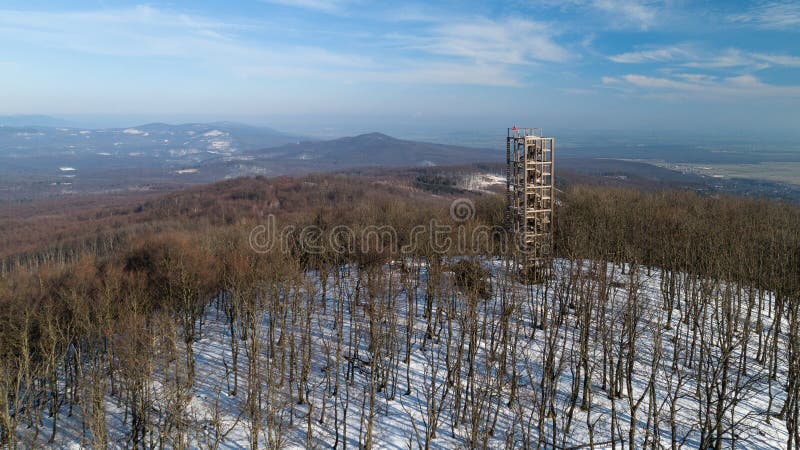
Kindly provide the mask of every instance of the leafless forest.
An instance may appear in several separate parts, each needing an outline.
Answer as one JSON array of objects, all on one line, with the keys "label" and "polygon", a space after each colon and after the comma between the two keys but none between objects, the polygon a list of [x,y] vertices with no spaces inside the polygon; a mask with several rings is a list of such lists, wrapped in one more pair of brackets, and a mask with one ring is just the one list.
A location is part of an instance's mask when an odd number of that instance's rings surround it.
[{"label": "leafless forest", "polygon": [[[295,179],[245,179],[70,216],[57,239],[48,233],[48,218],[6,225],[0,297],[0,444],[11,449],[70,443],[98,448],[280,448],[284,447],[443,448],[798,448],[800,437],[800,209],[789,204],[733,197],[713,198],[673,191],[652,193],[599,187],[571,187],[559,197],[553,276],[538,285],[526,285],[514,275],[512,252],[501,252],[493,233],[476,234],[475,246],[443,249],[430,240],[412,238],[414,226],[435,220],[451,224],[454,243],[458,232],[503,225],[503,198],[488,194],[475,196],[476,217],[454,224],[446,206],[453,200],[394,183],[339,176],[312,176]],[[357,245],[344,251],[322,238],[313,252],[301,243],[302,236],[289,233],[283,249],[255,253],[248,242],[251,229],[274,212],[280,225],[313,226],[321,237],[330,237],[342,224],[359,231],[372,226],[392,226],[399,245]],[[387,234],[371,234],[378,244]],[[414,241],[413,252],[399,248]]]}]

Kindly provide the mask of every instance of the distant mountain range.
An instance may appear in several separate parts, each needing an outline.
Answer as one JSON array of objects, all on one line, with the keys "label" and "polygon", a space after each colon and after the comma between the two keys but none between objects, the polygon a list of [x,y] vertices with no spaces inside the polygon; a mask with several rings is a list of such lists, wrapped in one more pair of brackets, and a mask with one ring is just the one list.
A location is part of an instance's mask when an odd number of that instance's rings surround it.
[{"label": "distant mountain range", "polygon": [[70,122],[62,119],[44,115],[37,115],[0,115],[0,126],[18,127],[35,126],[50,126],[54,127],[59,126],[69,126]]},{"label": "distant mountain range", "polygon": [[314,140],[281,132],[273,129],[228,122],[174,124],[154,123],[124,128],[88,129],[65,126],[27,125],[0,125],[0,198],[4,192],[24,193],[35,191],[35,197],[68,193],[149,188],[154,185],[200,183],[247,175],[280,175],[338,170],[355,167],[431,166],[461,164],[483,161],[501,161],[501,154],[487,150],[397,139],[378,132],[330,140]]}]

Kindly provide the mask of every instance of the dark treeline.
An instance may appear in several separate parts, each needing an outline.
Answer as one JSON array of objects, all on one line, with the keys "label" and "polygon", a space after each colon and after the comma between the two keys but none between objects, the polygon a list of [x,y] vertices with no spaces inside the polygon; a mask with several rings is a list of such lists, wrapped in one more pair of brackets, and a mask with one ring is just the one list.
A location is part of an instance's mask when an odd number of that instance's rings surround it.
[{"label": "dark treeline", "polygon": [[557,249],[562,257],[605,258],[619,263],[627,262],[658,267],[664,270],[722,279],[757,288],[796,293],[800,282],[800,208],[786,203],[737,197],[712,198],[685,192],[663,191],[645,195],[635,190],[575,187],[567,191],[557,217]]},{"label": "dark treeline", "polygon": [[[241,428],[251,448],[279,448],[291,442],[311,447],[376,446],[381,419],[403,396],[425,399],[404,412],[409,447],[428,448],[438,441],[473,448],[567,448],[578,443],[626,448],[731,448],[751,445],[761,423],[785,429],[782,445],[795,449],[800,443],[800,209],[782,203],[736,198],[711,198],[678,192],[645,193],[620,189],[575,187],[562,194],[557,214],[555,275],[537,286],[527,286],[514,276],[513,255],[499,250],[491,233],[482,235],[473,248],[442,250],[425,235],[412,237],[415,226],[435,220],[468,230],[503,224],[502,198],[487,195],[475,197],[477,217],[459,225],[448,216],[447,199],[351,177],[234,181],[145,202],[125,214],[146,214],[121,234],[99,227],[66,245],[46,246],[8,264],[0,281],[0,444],[13,448],[60,442],[65,434],[88,447],[217,448]],[[274,211],[280,224],[311,225],[321,236],[331,236],[341,224],[361,231],[387,225],[395,230],[399,246],[358,245],[340,252],[322,238],[320,251],[308,252],[298,235],[289,235],[285,247],[255,253],[248,240],[252,226]],[[219,383],[211,387],[198,350],[211,336],[223,344],[222,367],[215,366]],[[190,405],[201,386],[217,393],[203,418]],[[364,239],[390,240],[389,234],[355,232]],[[760,410],[747,403],[756,394],[768,403]],[[398,250],[414,239],[417,245],[407,253]],[[223,420],[231,408],[235,422]]]}]

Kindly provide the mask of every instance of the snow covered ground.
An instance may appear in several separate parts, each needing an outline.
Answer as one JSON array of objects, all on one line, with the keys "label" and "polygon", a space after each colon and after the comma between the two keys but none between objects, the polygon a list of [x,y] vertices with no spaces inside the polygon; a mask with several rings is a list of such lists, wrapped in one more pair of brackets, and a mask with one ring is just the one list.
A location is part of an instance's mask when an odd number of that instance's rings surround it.
[{"label": "snow covered ground", "polygon": [[489,173],[473,173],[465,176],[463,180],[462,179],[458,186],[466,190],[480,192],[492,192],[491,188],[505,188],[506,182],[506,178],[497,174]]},{"label": "snow covered ground", "polygon": [[[700,406],[709,397],[701,390],[715,386],[714,379],[698,382],[696,367],[673,366],[674,354],[692,348],[678,304],[670,319],[663,306],[661,272],[608,266],[608,298],[601,295],[589,269],[560,260],[548,285],[523,286],[508,276],[502,260],[482,262],[491,272],[491,297],[477,301],[477,322],[470,324],[466,295],[442,289],[432,309],[435,337],[427,338],[426,297],[429,292],[426,264],[419,264],[421,284],[389,274],[377,296],[367,301],[367,280],[351,267],[340,268],[339,277],[329,276],[326,300],[321,298],[320,280],[314,275],[284,294],[311,297],[311,343],[302,342],[302,317],[292,317],[276,326],[267,313],[260,317],[266,342],[259,351],[261,367],[276,371],[280,362],[270,356],[268,336],[296,340],[296,349],[310,344],[313,356],[308,381],[302,385],[306,399],[301,405],[297,400],[298,373],[280,373],[291,378],[275,387],[275,379],[262,374],[264,410],[274,415],[262,418],[259,447],[266,448],[277,443],[286,448],[330,448],[338,438],[338,445],[357,448],[365,439],[370,380],[376,380],[375,366],[388,370],[384,385],[375,392],[373,448],[401,449],[425,448],[425,434],[433,416],[439,415],[431,448],[487,447],[492,448],[573,448],[593,442],[595,448],[611,448],[611,426],[627,441],[630,418],[630,396],[638,402],[635,440],[639,449],[647,438],[654,448],[669,448],[673,434],[682,448],[699,448],[701,436],[697,425]],[[251,424],[246,414],[248,367],[245,341],[239,336],[237,395],[231,395],[233,381],[230,327],[219,300],[207,308],[194,349],[196,364],[196,380],[183,398],[189,448],[249,448]],[[770,390],[774,395],[773,414],[783,405],[786,361],[779,360],[777,380],[769,383],[766,366],[752,360],[746,376],[736,380],[740,387],[734,407],[726,411],[726,424],[734,428],[735,441],[728,440],[724,447],[745,449],[784,448],[788,433],[783,422],[766,414]],[[605,317],[592,310],[589,317],[604,317],[610,327],[602,327],[593,319],[590,329],[591,409],[573,408],[569,417],[575,366],[579,366],[580,312],[568,299],[581,289],[605,303]],[[612,401],[602,384],[602,360],[610,355],[617,359],[626,351],[623,328],[631,302],[634,294],[637,313],[634,377]],[[60,412],[59,431],[54,443],[47,444],[52,421],[45,411],[34,442],[34,429],[22,424],[17,431],[24,446],[80,447],[89,442],[77,406],[70,415],[65,405]],[[153,378],[144,388],[152,400],[152,421],[160,421],[171,408],[169,388],[184,356],[171,359],[153,356]],[[107,391],[105,403],[109,442],[116,448],[129,447],[131,417],[122,398]],[[376,307],[394,308],[393,320],[369,321]],[[474,374],[465,363],[448,372],[447,359],[458,353],[463,361],[473,360]],[[646,422],[652,399],[661,419],[657,428]],[[515,332],[504,353],[498,350],[504,329]],[[707,333],[715,334],[713,322],[718,310],[709,307]],[[436,286],[452,286],[452,273],[446,273]],[[406,342],[407,316],[413,318],[409,349]],[[370,346],[374,336],[381,336],[382,354]],[[757,352],[754,337],[746,345],[751,360]],[[514,370],[498,371],[500,354]],[[765,312],[773,299],[769,293],[761,293]],[[675,396],[675,421],[669,420],[670,402]],[[533,323],[545,313],[542,328]],[[157,442],[158,436],[147,436],[146,442]],[[552,387],[551,403],[543,401]],[[655,388],[648,392],[651,375]],[[617,439],[616,448],[628,447]],[[730,358],[743,356],[736,349]],[[582,284],[569,287],[579,277]],[[604,340],[603,331],[614,335]],[[378,354],[379,365],[370,358]],[[476,385],[466,383],[472,376]],[[409,302],[409,286],[414,300]]]}]

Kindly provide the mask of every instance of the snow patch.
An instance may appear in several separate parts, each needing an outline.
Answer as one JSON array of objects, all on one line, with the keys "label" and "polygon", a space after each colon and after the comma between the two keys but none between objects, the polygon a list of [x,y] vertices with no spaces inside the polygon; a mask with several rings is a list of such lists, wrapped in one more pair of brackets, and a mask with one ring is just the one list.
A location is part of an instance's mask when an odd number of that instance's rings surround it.
[{"label": "snow patch", "polygon": [[491,186],[504,186],[506,182],[505,177],[491,173],[474,173],[466,176],[462,182],[462,188],[467,190],[483,192],[488,191]]},{"label": "snow patch", "polygon": [[149,132],[144,131],[133,128],[129,128],[124,130],[123,129],[123,133],[131,135],[134,135],[149,136]]},{"label": "snow patch", "polygon": [[217,150],[225,150],[230,148],[231,147],[231,143],[230,141],[218,140],[214,140],[210,142],[209,143],[210,148]]}]

